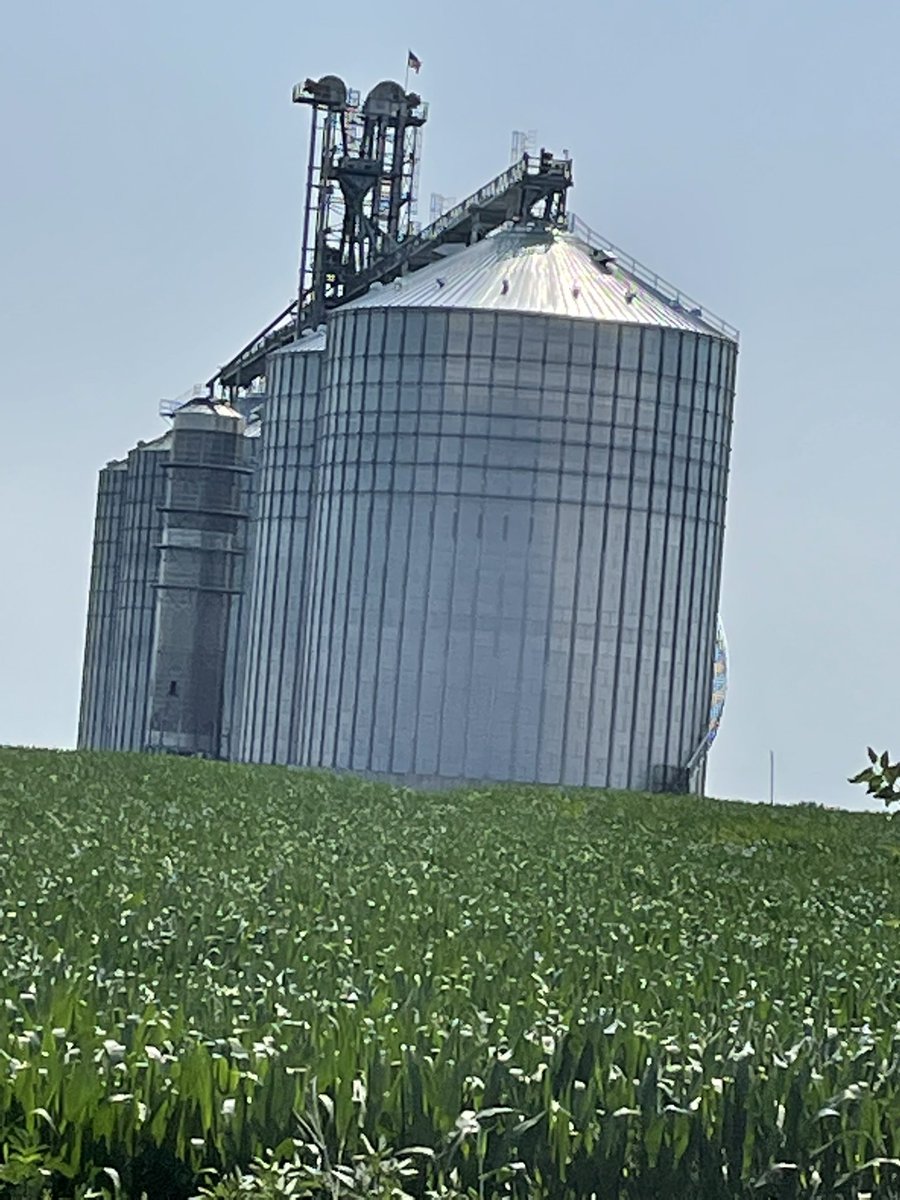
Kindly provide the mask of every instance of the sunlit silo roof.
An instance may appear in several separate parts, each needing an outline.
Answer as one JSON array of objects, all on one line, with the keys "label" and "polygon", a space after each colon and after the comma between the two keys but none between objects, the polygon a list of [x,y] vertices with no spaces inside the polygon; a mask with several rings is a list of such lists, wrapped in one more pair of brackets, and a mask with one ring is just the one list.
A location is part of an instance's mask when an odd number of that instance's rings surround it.
[{"label": "sunlit silo roof", "polygon": [[604,264],[597,252],[575,235],[559,231],[504,229],[431,265],[384,286],[376,286],[346,308],[373,307],[456,308],[531,313],[642,326],[652,326],[721,335],[697,315],[672,305],[612,260]]},{"label": "sunlit silo roof", "polygon": [[299,338],[285,346],[281,353],[293,354],[320,351],[324,350],[326,345],[326,333],[324,327],[314,330],[304,331]]}]

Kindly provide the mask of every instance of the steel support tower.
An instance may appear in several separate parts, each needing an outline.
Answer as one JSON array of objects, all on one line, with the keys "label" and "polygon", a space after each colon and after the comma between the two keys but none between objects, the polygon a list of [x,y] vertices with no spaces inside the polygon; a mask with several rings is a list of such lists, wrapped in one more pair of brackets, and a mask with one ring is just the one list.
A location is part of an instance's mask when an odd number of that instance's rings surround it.
[{"label": "steel support tower", "polygon": [[220,390],[232,400],[264,376],[267,356],[325,320],[328,311],[365,293],[374,282],[385,283],[438,260],[448,246],[473,244],[506,223],[533,220],[560,227],[566,223],[566,194],[572,183],[572,160],[556,157],[543,148],[538,154],[525,153],[503,172],[420,231],[415,227],[420,136],[429,111],[419,95],[392,81],[381,81],[363,100],[336,75],[329,75],[294,86],[292,100],[312,109],[302,231],[298,296],[207,383],[210,391]]}]

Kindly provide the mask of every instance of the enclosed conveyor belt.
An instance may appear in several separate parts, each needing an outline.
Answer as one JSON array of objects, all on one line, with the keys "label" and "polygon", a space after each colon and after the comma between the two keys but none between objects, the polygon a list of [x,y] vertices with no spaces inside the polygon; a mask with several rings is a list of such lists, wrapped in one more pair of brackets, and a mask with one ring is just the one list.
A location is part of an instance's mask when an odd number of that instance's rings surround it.
[{"label": "enclosed conveyor belt", "polygon": [[[416,270],[438,260],[447,246],[466,245],[479,240],[508,221],[533,217],[549,221],[562,221],[565,216],[565,196],[573,181],[571,159],[558,159],[543,151],[539,156],[528,154],[416,235],[407,239],[365,271],[360,272],[349,280],[339,303],[343,303],[364,293],[373,283],[390,281],[403,273]],[[302,311],[297,321],[297,302],[293,301],[208,382],[210,387],[243,388],[264,374],[266,356],[294,339],[310,323]]]}]

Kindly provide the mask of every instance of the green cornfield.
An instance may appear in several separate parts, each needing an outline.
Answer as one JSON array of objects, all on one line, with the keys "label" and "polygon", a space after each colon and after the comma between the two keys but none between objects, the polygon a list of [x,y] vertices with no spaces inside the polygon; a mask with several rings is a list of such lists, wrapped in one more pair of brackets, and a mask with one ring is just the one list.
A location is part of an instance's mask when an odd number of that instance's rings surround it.
[{"label": "green cornfield", "polygon": [[575,1198],[746,1198],[900,1197],[900,837],[887,815],[525,787],[426,795],[331,775],[131,755],[2,750],[0,762],[0,1197],[249,1195],[284,1162],[294,1163],[291,1181],[265,1195]]}]

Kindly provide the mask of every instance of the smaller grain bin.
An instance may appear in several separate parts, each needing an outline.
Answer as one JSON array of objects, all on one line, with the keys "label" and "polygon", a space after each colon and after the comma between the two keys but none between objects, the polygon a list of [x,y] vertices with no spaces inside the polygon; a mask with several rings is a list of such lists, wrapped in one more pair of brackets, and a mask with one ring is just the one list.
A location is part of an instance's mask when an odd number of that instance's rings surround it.
[{"label": "smaller grain bin", "polygon": [[246,513],[242,500],[246,473],[242,417],[227,405],[195,399],[174,414],[162,527],[156,599],[156,620],[151,709],[147,732],[148,749],[219,757],[230,619],[232,602],[240,594]]},{"label": "smaller grain bin", "polygon": [[116,666],[114,633],[117,613],[119,553],[123,504],[128,477],[127,463],[114,460],[99,472],[89,593],[78,741],[78,748],[111,748],[109,709]]},{"label": "smaller grain bin", "polygon": [[270,359],[268,371],[268,395],[261,412],[258,460],[252,524],[252,568],[245,641],[246,671],[243,697],[242,758],[252,761],[287,763],[298,762],[296,698],[301,684],[298,672],[303,647],[302,632],[308,593],[309,568],[310,510],[321,365],[325,343],[325,331],[309,332]]},{"label": "smaller grain bin", "polygon": [[100,474],[88,614],[84,676],[78,742],[80,747],[98,749],[141,750],[145,743],[155,633],[158,550],[162,527],[161,509],[165,498],[171,437],[170,432],[152,441],[138,443],[123,462],[110,463]]}]

